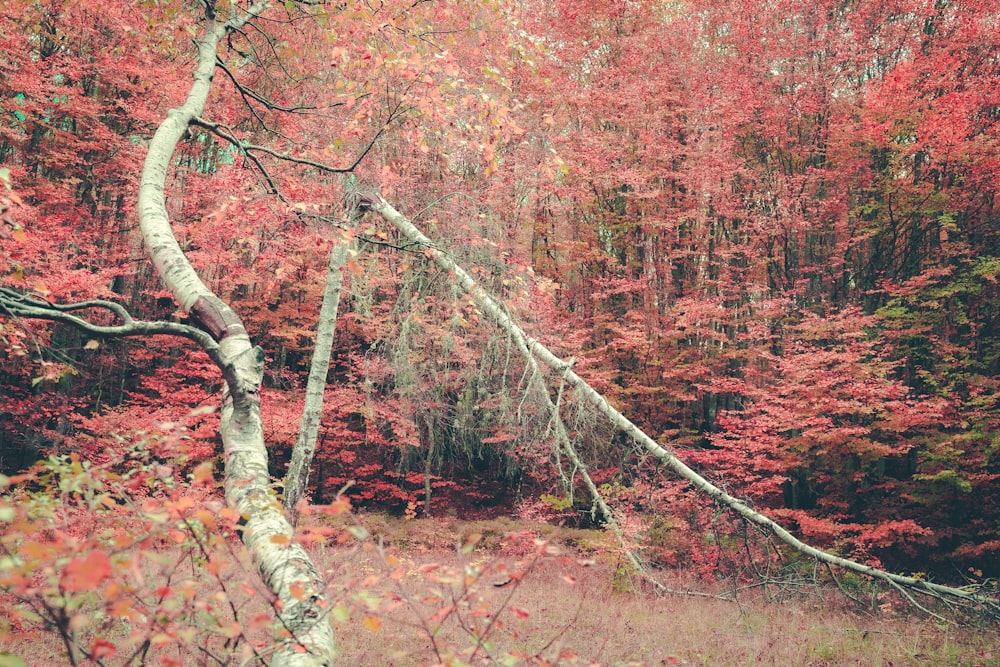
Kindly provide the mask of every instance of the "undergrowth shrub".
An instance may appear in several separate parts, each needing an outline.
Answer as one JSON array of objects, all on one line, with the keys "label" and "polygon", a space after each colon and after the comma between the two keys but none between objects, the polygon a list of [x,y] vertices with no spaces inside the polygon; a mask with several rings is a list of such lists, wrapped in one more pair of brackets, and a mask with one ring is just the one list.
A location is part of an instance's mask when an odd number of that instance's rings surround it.
[{"label": "undergrowth shrub", "polygon": [[[0,479],[0,522],[4,523],[0,546],[0,640],[10,639],[11,633],[32,637],[57,636],[62,659],[73,665],[86,661],[98,664],[181,664],[188,658],[226,654],[248,661],[269,645],[271,614],[261,614],[270,604],[247,568],[234,540],[239,516],[212,497],[215,486],[210,462],[195,467],[186,479],[175,475],[183,460],[172,466],[155,459],[141,442],[127,453],[132,465],[122,474],[114,461],[96,465],[74,454],[51,456],[25,475]],[[52,655],[28,655],[39,664],[51,664]]]}]

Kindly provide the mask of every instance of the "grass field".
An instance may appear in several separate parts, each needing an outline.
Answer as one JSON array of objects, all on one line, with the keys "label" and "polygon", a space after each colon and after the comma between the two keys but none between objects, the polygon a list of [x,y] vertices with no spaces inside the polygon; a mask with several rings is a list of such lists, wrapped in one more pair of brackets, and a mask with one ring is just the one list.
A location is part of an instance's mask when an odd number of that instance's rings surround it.
[{"label": "grass field", "polygon": [[[648,584],[623,575],[622,561],[603,534],[508,521],[400,520],[374,516],[363,519],[374,539],[310,546],[331,587],[332,614],[340,650],[339,664],[351,666],[486,665],[575,665],[832,666],[899,667],[903,665],[981,667],[1000,665],[1000,628],[984,623],[961,626],[937,622],[888,595],[873,597],[874,605],[862,608],[828,586],[799,586],[795,590],[758,587],[739,592],[736,602],[705,596],[733,594],[727,582],[704,582],[682,570],[656,573],[668,588],[699,593],[655,595]],[[0,651],[22,656],[26,664],[47,667],[68,664],[56,634],[37,631],[12,634],[0,641]],[[243,664],[239,652],[226,655],[220,640],[209,654],[164,645],[134,663],[109,658],[105,664],[169,664],[198,665]],[[243,616],[267,611],[257,596],[234,602]],[[235,581],[249,577],[239,563],[224,575]]]},{"label": "grass field", "polygon": [[[388,552],[396,558],[387,569],[377,551],[353,551],[348,559],[324,558],[340,587],[340,600],[351,600],[366,578],[379,571],[404,572],[402,578],[378,577],[367,580],[382,600],[402,599],[387,605],[380,628],[364,632],[339,632],[344,665],[428,665],[456,656],[473,664],[781,666],[877,666],[928,665],[981,666],[1000,665],[1000,628],[985,625],[959,627],[934,621],[887,597],[880,609],[860,609],[833,587],[809,587],[792,591],[760,588],[739,593],[736,603],[699,595],[676,594],[656,595],[644,582],[623,580],[621,562],[610,548],[606,536],[591,531],[534,529],[515,524],[443,522],[389,522],[368,520],[374,532],[387,534]],[[702,582],[682,571],[657,573],[660,580],[673,590],[730,595],[726,584]],[[543,555],[531,550],[530,532],[547,536],[555,553]],[[482,548],[463,556],[451,545],[463,543],[470,534],[479,535]],[[434,634],[437,644],[453,651],[436,654],[428,636]],[[442,606],[455,608],[445,619],[433,618]],[[486,632],[488,646],[478,647],[477,637]],[[523,569],[526,576],[497,587]],[[353,615],[346,629],[358,625]]]}]

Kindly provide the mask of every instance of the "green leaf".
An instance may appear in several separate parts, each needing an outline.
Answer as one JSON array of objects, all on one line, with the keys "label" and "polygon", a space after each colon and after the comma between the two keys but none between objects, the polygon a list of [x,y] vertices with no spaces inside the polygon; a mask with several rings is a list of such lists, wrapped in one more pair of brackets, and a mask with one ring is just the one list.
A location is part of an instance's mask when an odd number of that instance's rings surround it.
[{"label": "green leaf", "polygon": [[482,538],[482,535],[478,533],[473,533],[466,538],[466,539],[460,550],[462,554],[469,554],[473,552],[476,546]]},{"label": "green leaf", "polygon": [[26,667],[26,663],[24,659],[18,656],[6,653],[0,653],[0,667]]},{"label": "green leaf", "polygon": [[1000,257],[987,256],[978,258],[972,271],[973,275],[980,278],[985,278],[991,282],[995,282],[1000,274]]},{"label": "green leaf", "polygon": [[349,609],[343,604],[337,604],[332,611],[332,616],[335,621],[339,623],[346,623],[349,621],[350,615]]}]

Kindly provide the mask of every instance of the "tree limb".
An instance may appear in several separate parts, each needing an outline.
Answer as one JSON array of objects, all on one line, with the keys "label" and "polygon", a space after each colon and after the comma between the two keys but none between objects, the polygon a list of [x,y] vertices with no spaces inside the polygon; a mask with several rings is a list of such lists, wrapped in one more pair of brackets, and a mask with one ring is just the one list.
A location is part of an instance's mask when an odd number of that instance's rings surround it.
[{"label": "tree limb", "polygon": [[226,130],[224,125],[196,117],[191,119],[191,124],[207,129],[221,138],[231,143],[246,155],[256,152],[264,153],[280,160],[313,167],[328,173],[348,173],[353,172],[370,151],[392,121],[397,117],[392,115],[376,133],[351,164],[346,167],[334,167],[324,163],[297,157],[262,146],[242,142]]},{"label": "tree limb", "polygon": [[404,216],[373,191],[354,193],[360,204],[377,213],[400,230],[411,241],[424,244],[438,265],[453,275],[455,280],[493,320],[513,337],[519,346],[523,345],[537,358],[556,371],[592,405],[609,419],[611,423],[697,489],[724,505],[748,521],[764,528],[790,547],[822,563],[832,565],[937,599],[960,604],[968,610],[978,609],[994,617],[1000,617],[1000,600],[974,591],[965,590],[892,573],[826,552],[804,543],[775,521],[750,507],[746,502],[730,495],[700,475],[675,456],[670,450],[660,445],[609,403],[607,399],[574,372],[572,366],[559,358],[540,342],[528,336],[522,328],[514,322],[499,302],[495,299],[449,256],[442,251]]},{"label": "tree limb", "polygon": [[[221,58],[217,58],[216,66],[224,72],[239,92],[245,103],[249,106],[249,99],[256,101],[269,110],[290,113],[297,113],[305,111],[312,111],[318,108],[312,105],[302,105],[291,107],[280,105],[266,98],[262,95],[240,83]],[[330,106],[343,106],[345,103],[338,103]]]},{"label": "tree limb", "polygon": [[[236,387],[240,386],[235,368],[222,353],[218,343],[206,332],[186,324],[161,321],[135,321],[123,306],[112,301],[94,300],[64,304],[52,303],[35,295],[22,293],[9,288],[0,288],[0,308],[11,316],[16,317],[56,321],[68,324],[96,337],[109,338],[167,335],[185,338],[198,344],[220,369],[226,382]],[[113,312],[122,323],[117,325],[99,325],[70,313],[74,311],[100,309]]]}]

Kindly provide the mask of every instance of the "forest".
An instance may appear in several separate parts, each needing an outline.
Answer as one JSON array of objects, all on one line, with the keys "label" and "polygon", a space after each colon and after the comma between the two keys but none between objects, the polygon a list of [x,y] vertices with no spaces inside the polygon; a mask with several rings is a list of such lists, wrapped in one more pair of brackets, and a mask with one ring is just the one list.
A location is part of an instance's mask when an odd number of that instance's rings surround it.
[{"label": "forest", "polygon": [[[244,542],[298,653],[272,664],[308,664],[314,645],[291,628],[289,599],[326,618],[320,579],[305,554],[318,542],[334,540],[316,521],[370,513],[407,519],[535,520],[576,530],[607,530],[637,572],[690,571],[706,579],[754,579],[764,568],[846,563],[906,578],[886,585],[906,588],[936,581],[963,605],[1000,609],[1000,199],[1000,10],[992,0],[764,0],[262,0],[8,0],[0,6],[0,523],[0,593],[35,602],[64,623],[68,652],[102,665],[117,649],[99,635],[76,647],[69,606],[40,591],[46,576],[67,601],[130,570],[129,550],[194,544],[215,578],[210,550]],[[46,617],[38,608],[5,621],[7,631]],[[825,555],[790,548],[783,533]],[[286,583],[271,558],[296,571]],[[131,610],[115,588],[116,613]]]}]

